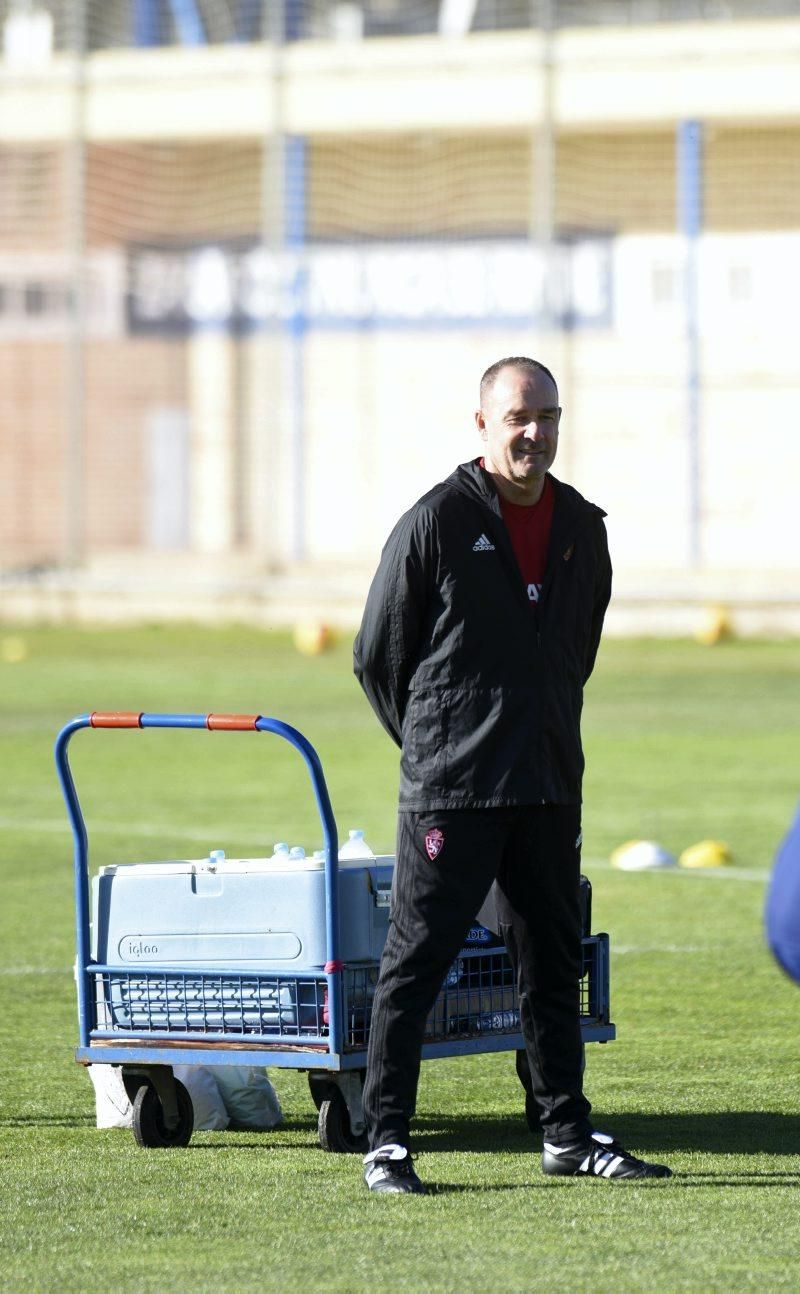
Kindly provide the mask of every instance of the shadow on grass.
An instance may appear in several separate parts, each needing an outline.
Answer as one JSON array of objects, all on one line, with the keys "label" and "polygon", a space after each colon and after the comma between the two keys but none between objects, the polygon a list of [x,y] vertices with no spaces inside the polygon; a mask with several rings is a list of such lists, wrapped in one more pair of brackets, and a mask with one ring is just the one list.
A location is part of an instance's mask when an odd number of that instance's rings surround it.
[{"label": "shadow on grass", "polygon": [[[669,1152],[707,1153],[721,1155],[800,1156],[800,1119],[791,1114],[757,1111],[691,1113],[687,1114],[631,1114],[606,1117],[595,1112],[594,1120],[597,1127],[610,1129],[634,1153],[669,1162]],[[474,1118],[445,1114],[415,1118],[413,1129],[414,1150],[425,1157],[439,1153],[489,1154],[500,1152],[531,1154],[535,1171],[529,1184],[493,1184],[484,1188],[458,1184],[431,1184],[432,1193],[441,1194],[481,1190],[514,1190],[535,1187],[552,1188],[552,1180],[538,1177],[539,1136],[530,1134],[523,1117]],[[193,1139],[186,1149],[197,1154],[244,1150],[277,1153],[293,1153],[309,1147],[304,1142],[316,1143],[316,1123],[308,1118],[289,1118],[273,1131],[231,1130],[215,1135],[212,1141]],[[747,1169],[712,1172],[684,1170],[672,1181],[684,1187],[728,1186],[733,1187],[800,1186],[800,1171],[776,1165],[774,1173]],[[0,1128],[93,1128],[94,1119],[84,1114],[0,1116]],[[561,1179],[559,1185],[569,1184],[570,1179]]]},{"label": "shadow on grass", "polygon": [[241,1127],[229,1127],[222,1132],[212,1134],[215,1140],[206,1142],[191,1141],[187,1149],[191,1151],[205,1152],[212,1151],[249,1150],[292,1151],[308,1149],[299,1138],[317,1141],[317,1124],[307,1119],[284,1119],[275,1129],[257,1129]]},{"label": "shadow on grass", "polygon": [[[722,1154],[800,1156],[800,1119],[795,1115],[778,1112],[746,1111],[681,1114],[620,1114],[607,1118],[595,1110],[593,1117],[594,1125],[602,1130],[607,1129],[635,1153],[680,1151]],[[522,1118],[471,1119],[467,1117],[441,1115],[416,1119],[414,1126],[418,1148],[425,1151],[463,1151],[467,1152],[522,1151],[529,1146],[538,1150],[538,1137],[532,1136]]]},{"label": "shadow on grass", "polygon": [[[795,1114],[772,1111],[726,1111],[688,1114],[626,1114],[608,1120],[620,1140],[642,1150],[656,1149],[743,1155],[760,1154],[783,1156],[800,1156],[800,1121]],[[598,1116],[596,1126],[603,1127],[605,1120]]]},{"label": "shadow on grass", "polygon": [[[680,1173],[670,1179],[658,1179],[618,1181],[613,1184],[613,1190],[659,1190],[681,1188],[772,1188],[779,1187],[796,1189],[800,1184],[800,1174],[780,1172],[773,1174],[744,1173],[723,1175]],[[481,1186],[453,1183],[435,1183],[426,1178],[428,1193],[433,1196],[478,1193],[494,1194],[500,1192],[563,1189],[586,1190],[588,1184],[593,1189],[606,1189],[610,1184],[600,1180],[574,1177],[553,1179],[533,1175],[530,1181],[522,1183],[492,1183]],[[419,1170],[425,1176],[425,1164]]]}]

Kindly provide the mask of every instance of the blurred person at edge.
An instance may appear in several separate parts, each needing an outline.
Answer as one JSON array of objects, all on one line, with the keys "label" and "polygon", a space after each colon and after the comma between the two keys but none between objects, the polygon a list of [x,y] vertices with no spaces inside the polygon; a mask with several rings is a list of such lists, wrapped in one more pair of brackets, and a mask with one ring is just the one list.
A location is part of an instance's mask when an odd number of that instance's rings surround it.
[{"label": "blurred person at edge", "polygon": [[773,954],[781,967],[795,982],[800,983],[800,805],[792,825],[777,853],[767,895],[765,921],[767,939]]},{"label": "blurred person at edge", "polygon": [[612,586],[603,511],[549,473],[557,452],[561,414],[556,381],[545,365],[526,357],[510,357],[493,364],[482,377],[476,422],[484,452],[426,493],[396,524],[383,550],[354,647],[354,670],[377,716],[402,751],[396,865],[389,930],[373,1005],[364,1096],[370,1150],[363,1163],[366,1186],[378,1192],[425,1193],[410,1155],[410,1122],[414,1114],[425,1023],[445,975],[492,886],[500,928],[514,967],[530,1077],[527,1081],[544,1137],[542,1168],[548,1174],[635,1178],[671,1176],[669,1168],[635,1159],[612,1136],[594,1131],[585,1094],[578,994],[583,951],[579,895],[583,756],[579,729],[584,685],[593,667]]}]

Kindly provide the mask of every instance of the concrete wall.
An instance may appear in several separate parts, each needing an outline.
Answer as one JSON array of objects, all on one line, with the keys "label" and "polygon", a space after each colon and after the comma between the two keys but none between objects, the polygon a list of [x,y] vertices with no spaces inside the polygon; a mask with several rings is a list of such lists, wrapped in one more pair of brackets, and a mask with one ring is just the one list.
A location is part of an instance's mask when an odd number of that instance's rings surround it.
[{"label": "concrete wall", "polygon": [[[800,295],[800,21],[559,32],[554,45],[552,223],[557,234],[607,239],[611,290],[608,318],[570,329],[516,319],[514,285],[495,320],[469,318],[469,291],[460,321],[370,321],[248,327],[133,327],[129,307],[137,289],[131,249],[144,244],[176,248],[176,262],[154,261],[154,296],[184,298],[195,281],[172,282],[193,249],[280,244],[286,235],[274,127],[305,133],[307,202],[302,233],[308,248],[407,249],[411,275],[415,254],[507,238],[518,247],[537,229],[543,95],[541,43],[535,33],[334,45],[104,53],[89,58],[78,120],[72,67],[65,58],[30,76],[0,72],[0,160],[11,179],[0,216],[0,567],[60,561],[68,532],[69,411],[78,354],[85,402],[83,537],[87,559],[173,547],[202,561],[236,555],[264,572],[306,562],[322,569],[371,568],[391,522],[423,489],[480,450],[472,419],[479,373],[503,353],[536,353],[559,375],[565,412],[557,471],[607,508],[619,579],[631,588],[685,590],[712,572],[727,589],[795,596],[794,485],[800,468],[795,303]],[[690,113],[705,121],[704,232],[699,244],[701,573],[691,568],[691,500],[683,241],[676,235],[675,124]],[[75,349],[68,294],[83,243],[87,296],[85,344]],[[69,197],[76,176],[75,121],[83,123],[85,202],[77,238]],[[55,294],[47,310],[24,313],[25,293],[45,286]]]}]

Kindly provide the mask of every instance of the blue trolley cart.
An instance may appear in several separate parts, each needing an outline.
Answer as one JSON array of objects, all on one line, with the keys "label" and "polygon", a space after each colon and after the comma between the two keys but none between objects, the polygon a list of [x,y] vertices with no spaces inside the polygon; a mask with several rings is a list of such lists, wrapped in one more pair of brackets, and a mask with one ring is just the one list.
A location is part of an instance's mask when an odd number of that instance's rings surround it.
[{"label": "blue trolley cart", "polygon": [[[319,1112],[319,1141],[326,1150],[349,1152],[364,1148],[364,1128],[361,1096],[374,988],[387,924],[393,859],[387,857],[346,864],[339,860],[337,829],[319,757],[303,733],[278,720],[260,715],[124,713],[83,714],[64,726],[56,741],[56,763],[74,838],[79,1044],[75,1054],[78,1063],[118,1065],[133,1106],[133,1133],[140,1146],[186,1146],[192,1134],[193,1112],[188,1092],[173,1075],[173,1065],[245,1065],[286,1067],[307,1071],[312,1098]],[[223,856],[213,853],[203,863],[182,864],[186,875],[161,878],[165,885],[158,937],[114,923],[116,912],[127,909],[137,880],[170,870],[165,863],[103,868],[90,887],[88,837],[68,759],[70,738],[80,729],[200,729],[213,732],[270,733],[289,743],[303,758],[312,784],[324,840],[313,871],[283,872],[270,860],[253,860],[249,875],[232,878]],[[500,940],[477,921],[444,982],[428,1021],[422,1058],[522,1049],[517,998],[510,960]],[[609,943],[607,934],[590,934],[586,915],[580,1018],[584,1041],[606,1042],[616,1037],[609,1006]],[[247,934],[208,927],[224,896],[245,883],[244,901],[257,914]],[[272,921],[270,904],[283,902],[286,888],[295,887],[305,934],[294,935],[284,907],[281,921]],[[205,935],[186,916],[184,895],[218,901],[202,907]],[[180,894],[184,924],[180,933],[171,933],[169,895]],[[120,886],[120,903],[114,904],[114,884]]]}]

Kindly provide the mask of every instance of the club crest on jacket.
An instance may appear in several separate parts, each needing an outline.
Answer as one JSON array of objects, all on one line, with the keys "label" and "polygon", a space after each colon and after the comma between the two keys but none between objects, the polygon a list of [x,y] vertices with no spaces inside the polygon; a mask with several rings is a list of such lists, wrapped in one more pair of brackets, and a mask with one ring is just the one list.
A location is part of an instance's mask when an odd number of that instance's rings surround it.
[{"label": "club crest on jacket", "polygon": [[435,860],[441,851],[444,845],[444,835],[442,831],[437,828],[433,828],[425,834],[425,845],[426,851],[431,861]]}]

